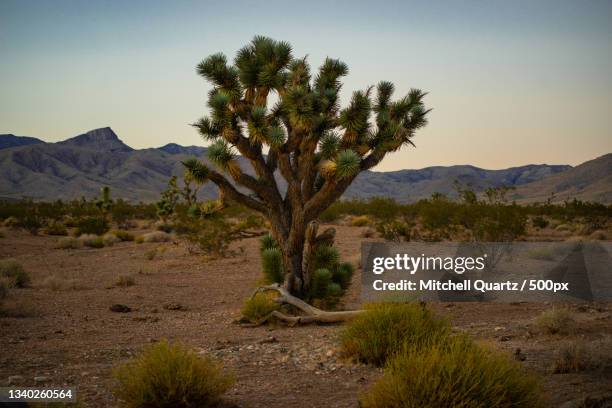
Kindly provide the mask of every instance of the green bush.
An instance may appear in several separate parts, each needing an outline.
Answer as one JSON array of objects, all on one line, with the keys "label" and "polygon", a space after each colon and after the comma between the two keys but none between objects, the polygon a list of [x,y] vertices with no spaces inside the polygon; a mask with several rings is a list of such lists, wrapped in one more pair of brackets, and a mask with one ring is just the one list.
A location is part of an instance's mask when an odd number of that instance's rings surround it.
[{"label": "green bush", "polygon": [[340,257],[337,249],[332,246],[327,245],[323,245],[317,247],[314,252],[313,257],[313,263],[314,269],[329,268],[338,263]]},{"label": "green bush", "polygon": [[77,221],[77,229],[78,235],[85,234],[104,235],[109,229],[109,223],[105,218],[97,216],[91,216],[82,218]]},{"label": "green bush", "polygon": [[64,236],[68,235],[68,231],[65,225],[59,222],[53,222],[48,225],[45,230],[48,235],[63,236]]},{"label": "green bush", "polygon": [[431,343],[425,350],[417,344],[407,342],[398,355],[390,360],[381,379],[373,385],[361,401],[361,406],[365,408],[388,408],[491,407],[536,407],[541,406],[539,379],[523,369],[519,363],[507,356],[486,348],[477,346],[466,336],[453,336],[444,341]]},{"label": "green bush", "polygon": [[8,279],[9,286],[20,288],[23,288],[29,285],[30,281],[30,278],[28,274],[24,269],[21,263],[20,263],[15,259],[9,258],[7,259],[0,260],[0,277]]},{"label": "green bush", "polygon": [[366,306],[365,312],[355,318],[346,325],[340,336],[342,350],[344,355],[365,363],[381,366],[385,364],[388,358],[400,351],[405,343],[421,346],[441,340],[450,334],[450,326],[445,320],[435,317],[430,310],[423,305],[416,303],[375,303]]},{"label": "green bush", "polygon": [[351,281],[354,271],[353,265],[347,262],[345,262],[336,265],[332,270],[332,280],[340,285],[341,289],[346,290],[350,285]]},{"label": "green bush", "polygon": [[269,284],[274,283],[282,283],[283,281],[282,256],[281,252],[278,248],[274,247],[270,247],[261,251],[262,263],[262,268],[264,276],[265,283]]},{"label": "green bush", "polygon": [[255,323],[267,316],[273,311],[279,309],[280,305],[274,301],[275,295],[274,293],[258,293],[244,302],[241,312],[243,317],[249,321]]},{"label": "green bush", "polygon": [[125,406],[132,408],[173,408],[212,407],[218,404],[222,395],[233,385],[234,379],[232,375],[224,372],[221,365],[208,356],[200,356],[194,352],[178,344],[169,344],[166,340],[145,349],[140,356],[132,359],[114,371],[114,375],[118,383],[114,393],[122,401]]}]

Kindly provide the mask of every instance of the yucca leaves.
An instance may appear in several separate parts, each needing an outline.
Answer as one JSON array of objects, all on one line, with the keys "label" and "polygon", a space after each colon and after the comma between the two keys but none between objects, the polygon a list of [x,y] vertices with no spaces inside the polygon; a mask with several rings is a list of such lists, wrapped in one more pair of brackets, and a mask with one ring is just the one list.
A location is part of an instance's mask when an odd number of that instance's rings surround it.
[{"label": "yucca leaves", "polygon": [[223,140],[218,140],[208,147],[208,157],[210,161],[220,168],[224,170],[229,170],[230,163],[235,159],[235,155],[230,146]]},{"label": "yucca leaves", "polygon": [[221,132],[221,128],[218,124],[214,122],[208,117],[203,117],[197,122],[192,125],[197,128],[199,133],[205,140],[210,141],[214,140],[219,136]]},{"label": "yucca leaves", "polygon": [[190,176],[196,183],[201,184],[205,183],[208,179],[209,171],[208,167],[196,159],[192,158],[182,162],[183,165]]},{"label": "yucca leaves", "polygon": [[324,135],[319,143],[319,149],[321,153],[322,158],[327,159],[332,159],[337,153],[340,142],[340,137],[334,132],[329,132]]},{"label": "yucca leaves", "polygon": [[348,178],[355,176],[359,172],[361,159],[357,153],[353,150],[347,149],[339,152],[335,160],[336,166],[336,174],[339,179]]}]

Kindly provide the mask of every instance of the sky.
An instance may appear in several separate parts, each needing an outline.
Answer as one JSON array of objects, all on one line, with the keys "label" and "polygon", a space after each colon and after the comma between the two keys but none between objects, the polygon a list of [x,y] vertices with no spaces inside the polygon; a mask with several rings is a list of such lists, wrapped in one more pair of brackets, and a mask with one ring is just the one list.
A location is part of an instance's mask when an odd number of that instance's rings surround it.
[{"label": "sky", "polygon": [[340,59],[349,65],[349,74],[344,80],[342,99],[346,104],[352,92],[388,79],[395,84],[397,97],[414,87],[427,91],[426,105],[432,108],[429,125],[415,136],[415,145],[387,157],[375,170],[384,171],[440,165],[470,164],[492,170],[534,163],[576,165],[612,151],[612,0],[422,1],[306,1],[222,2],[192,1],[56,1],[0,0],[0,132],[57,141],[109,125],[125,143],[135,148],[156,147],[172,142],[184,145],[205,145],[191,124],[206,113],[206,98],[209,85],[195,73],[195,66],[208,55],[222,51],[232,60],[238,50],[257,34],[292,43],[295,58],[306,56],[316,69],[327,56]]}]

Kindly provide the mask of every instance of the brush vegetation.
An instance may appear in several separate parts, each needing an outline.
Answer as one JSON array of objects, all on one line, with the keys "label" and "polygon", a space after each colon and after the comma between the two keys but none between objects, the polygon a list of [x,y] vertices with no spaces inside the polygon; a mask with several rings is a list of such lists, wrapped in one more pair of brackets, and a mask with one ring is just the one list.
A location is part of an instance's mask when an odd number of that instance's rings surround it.
[{"label": "brush vegetation", "polygon": [[198,355],[193,351],[179,344],[171,344],[166,341],[162,341],[147,348],[139,355],[116,369],[114,373],[117,383],[115,390],[116,395],[126,407],[135,408],[171,408],[214,407],[220,402],[220,398],[234,383],[234,376],[224,371],[221,365],[210,357]]}]

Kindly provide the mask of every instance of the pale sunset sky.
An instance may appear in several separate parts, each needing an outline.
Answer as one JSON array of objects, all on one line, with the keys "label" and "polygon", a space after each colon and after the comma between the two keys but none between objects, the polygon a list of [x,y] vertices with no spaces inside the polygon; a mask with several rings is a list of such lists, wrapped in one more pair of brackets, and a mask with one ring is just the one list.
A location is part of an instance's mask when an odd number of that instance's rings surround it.
[{"label": "pale sunset sky", "polygon": [[469,164],[492,169],[535,163],[575,165],[612,151],[612,0],[458,1],[301,1],[226,2],[190,1],[0,1],[0,132],[57,141],[103,126],[111,126],[125,143],[135,148],[156,147],[172,142],[184,145],[204,145],[194,128],[189,125],[205,113],[208,84],[194,72],[198,61],[220,50],[232,60],[237,50],[259,34],[292,43],[295,57],[306,56],[315,69],[328,56],[343,60],[349,67],[349,75],[345,77],[342,98],[345,103],[353,92],[386,79],[395,83],[398,97],[414,86],[430,92],[425,103],[432,108],[429,125],[415,137],[416,148],[407,148],[387,158],[377,169],[382,171],[438,165]]}]

